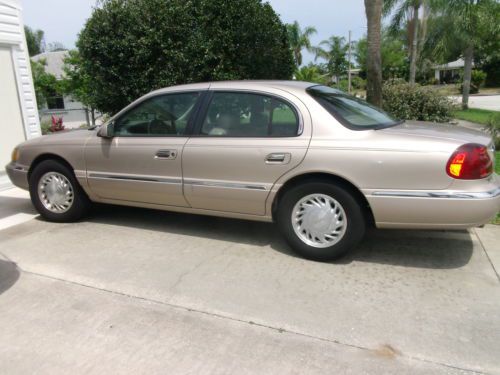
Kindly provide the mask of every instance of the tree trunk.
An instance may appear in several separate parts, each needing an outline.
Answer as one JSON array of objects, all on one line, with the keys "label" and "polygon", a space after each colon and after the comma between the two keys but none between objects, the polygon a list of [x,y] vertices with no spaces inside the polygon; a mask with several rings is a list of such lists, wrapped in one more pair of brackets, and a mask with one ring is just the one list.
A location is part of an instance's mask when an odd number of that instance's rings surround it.
[{"label": "tree trunk", "polygon": [[422,6],[422,17],[421,28],[419,32],[420,41],[422,46],[424,44],[427,38],[428,25],[429,11],[429,5],[427,1],[423,1]]},{"label": "tree trunk", "polygon": [[382,0],[364,0],[367,19],[367,24],[368,28],[367,33],[367,101],[372,104],[381,107],[382,105],[382,76],[381,53],[381,26]]},{"label": "tree trunk", "polygon": [[472,70],[473,56],[474,51],[472,43],[464,50],[464,73],[463,84],[462,107],[464,109],[468,109],[468,106],[470,90]]},{"label": "tree trunk", "polygon": [[89,114],[89,108],[87,107],[84,108],[86,120],[86,124],[89,128],[90,125]]},{"label": "tree trunk", "polygon": [[95,109],[93,108],[91,108],[91,114],[92,126],[95,126],[96,124],[95,113]]},{"label": "tree trunk", "polygon": [[419,18],[419,6],[418,4],[413,7],[413,30],[411,51],[410,62],[410,75],[409,80],[410,84],[415,84],[416,78],[417,55],[418,47],[418,40]]},{"label": "tree trunk", "polygon": [[296,64],[298,70],[302,64],[302,57],[300,48],[294,51]]}]

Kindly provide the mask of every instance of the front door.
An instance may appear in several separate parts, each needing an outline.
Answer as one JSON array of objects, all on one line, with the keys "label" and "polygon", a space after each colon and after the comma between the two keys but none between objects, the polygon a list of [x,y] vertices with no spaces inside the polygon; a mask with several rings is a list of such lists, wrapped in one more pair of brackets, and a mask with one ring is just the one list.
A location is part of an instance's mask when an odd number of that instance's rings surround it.
[{"label": "front door", "polygon": [[139,202],[175,206],[188,206],[183,194],[182,179],[182,149],[188,138],[186,132],[200,96],[200,91],[158,95],[141,102],[113,121],[113,138],[107,139],[96,136],[87,143],[85,150],[85,156],[87,167],[87,176],[90,187],[94,193],[105,200]]},{"label": "front door", "polygon": [[271,188],[278,178],[301,162],[305,156],[311,135],[310,117],[303,104],[290,94],[277,89],[271,89],[270,92],[222,91],[211,90],[209,103],[200,117],[197,132],[185,145],[183,155],[184,193],[187,200],[193,208],[258,215],[265,215],[265,204]]}]

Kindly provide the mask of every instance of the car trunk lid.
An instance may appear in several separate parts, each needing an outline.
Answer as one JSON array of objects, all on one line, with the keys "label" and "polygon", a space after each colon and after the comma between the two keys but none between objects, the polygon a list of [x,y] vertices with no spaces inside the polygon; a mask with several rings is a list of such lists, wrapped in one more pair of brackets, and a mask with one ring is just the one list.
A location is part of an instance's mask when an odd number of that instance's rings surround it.
[{"label": "car trunk lid", "polygon": [[398,125],[389,128],[381,129],[382,132],[393,134],[402,134],[415,137],[424,137],[445,140],[451,140],[462,144],[469,143],[475,143],[487,146],[489,146],[491,142],[491,138],[488,134],[481,131],[466,128],[454,125],[444,124],[438,124],[429,122],[415,121],[406,121]]}]

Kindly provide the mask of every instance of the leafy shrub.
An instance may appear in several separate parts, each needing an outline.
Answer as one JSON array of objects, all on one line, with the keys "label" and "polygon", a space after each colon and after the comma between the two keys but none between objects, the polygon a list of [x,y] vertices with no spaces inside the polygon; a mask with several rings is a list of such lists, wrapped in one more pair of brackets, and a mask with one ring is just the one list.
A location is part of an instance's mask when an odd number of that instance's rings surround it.
[{"label": "leafy shrub", "polygon": [[51,121],[45,120],[47,121],[42,121],[40,125],[41,125],[41,129],[42,135],[46,135],[51,133],[51,129],[52,125]]},{"label": "leafy shrub", "polygon": [[356,77],[352,77],[352,88],[360,90],[362,90],[366,89],[366,80],[365,80],[358,76],[354,76]]},{"label": "leafy shrub", "polygon": [[[484,71],[480,70],[472,70],[471,75],[470,94],[475,94],[479,92],[480,87],[482,87],[486,81],[487,75]],[[463,84],[461,84],[460,87],[460,93],[463,93]]]},{"label": "leafy shrub", "polygon": [[429,79],[428,78],[427,84],[430,85],[438,85],[440,84],[440,80],[434,77],[433,77]]},{"label": "leafy shrub", "polygon": [[50,130],[52,132],[62,131],[66,129],[65,128],[63,124],[63,117],[58,117],[53,115],[53,116],[51,117],[52,123]]},{"label": "leafy shrub", "polygon": [[[469,93],[472,94],[477,94],[479,91],[479,87],[473,83],[471,81],[470,86]],[[459,90],[462,95],[463,92],[463,84],[460,84],[460,86]]]},{"label": "leafy shrub", "polygon": [[299,81],[310,82],[316,83],[325,84],[327,80],[326,76],[320,72],[317,66],[304,66],[294,72],[294,78]]},{"label": "leafy shrub", "polygon": [[52,115],[50,121],[48,120],[42,121],[40,125],[42,134],[43,135],[51,134],[52,133],[65,130],[65,128],[63,124],[63,118],[62,116],[60,117]]},{"label": "leafy shrub", "polygon": [[337,84],[334,84],[331,86],[337,89],[338,89],[347,93],[348,91],[348,80],[346,79],[340,79]]},{"label": "leafy shrub", "polygon": [[480,70],[472,70],[471,80],[472,84],[474,84],[478,88],[483,86],[486,80],[487,76],[487,75],[484,71]]},{"label": "leafy shrub", "polygon": [[431,89],[416,84],[412,85],[400,80],[392,80],[385,83],[383,87],[383,109],[396,118],[404,120],[415,120],[435,122],[446,122],[451,119],[453,104],[449,98],[440,95]]},{"label": "leafy shrub", "polygon": [[102,0],[94,10],[80,34],[77,44],[81,58],[81,73],[92,78],[89,83],[96,109],[101,112],[113,114],[138,97],[154,89],[183,83],[240,79],[291,79],[294,68],[293,56],[289,46],[286,28],[269,3],[258,0],[199,0],[195,1],[177,0]]}]

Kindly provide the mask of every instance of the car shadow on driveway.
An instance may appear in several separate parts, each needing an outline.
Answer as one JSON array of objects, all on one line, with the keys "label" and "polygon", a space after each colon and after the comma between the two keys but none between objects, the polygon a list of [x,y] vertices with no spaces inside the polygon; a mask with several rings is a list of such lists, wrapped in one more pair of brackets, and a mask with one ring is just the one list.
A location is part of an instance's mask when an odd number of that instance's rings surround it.
[{"label": "car shadow on driveway", "polygon": [[[276,225],[267,223],[161,211],[120,206],[98,205],[91,216],[87,221],[96,223],[144,229],[203,238],[220,240],[257,246],[270,246],[273,250],[293,257],[297,257],[280,235]],[[473,252],[473,245],[470,233],[466,231],[422,231],[400,230],[385,230],[369,229],[362,243],[344,257],[332,263],[339,264],[348,264],[355,261],[373,263],[395,265],[409,267],[435,269],[449,269],[461,267],[469,263]]]},{"label": "car shadow on driveway", "polygon": [[15,263],[7,261],[0,259],[0,295],[10,288],[16,283],[20,276],[20,272]]}]

